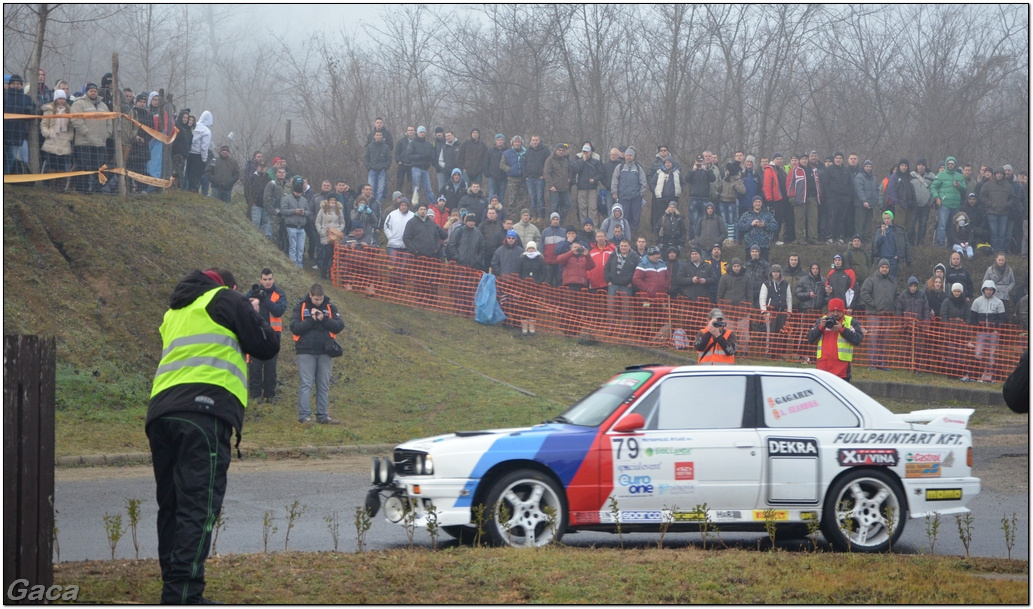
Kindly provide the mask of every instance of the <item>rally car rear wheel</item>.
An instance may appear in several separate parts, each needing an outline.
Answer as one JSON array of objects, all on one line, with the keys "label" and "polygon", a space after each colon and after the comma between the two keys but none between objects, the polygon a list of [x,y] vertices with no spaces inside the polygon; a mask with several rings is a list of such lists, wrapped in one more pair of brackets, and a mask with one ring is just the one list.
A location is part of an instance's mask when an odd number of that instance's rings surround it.
[{"label": "rally car rear wheel", "polygon": [[487,512],[492,515],[486,530],[494,544],[521,547],[541,546],[560,539],[566,527],[567,517],[566,503],[563,491],[553,479],[544,473],[533,470],[518,470],[505,475],[494,483],[486,498]]},{"label": "rally car rear wheel", "polygon": [[907,508],[903,492],[898,481],[883,471],[870,469],[850,472],[838,480],[830,489],[827,495],[822,516],[822,531],[827,540],[839,550],[861,552],[881,552],[889,548],[891,541],[895,543],[903,532]]}]

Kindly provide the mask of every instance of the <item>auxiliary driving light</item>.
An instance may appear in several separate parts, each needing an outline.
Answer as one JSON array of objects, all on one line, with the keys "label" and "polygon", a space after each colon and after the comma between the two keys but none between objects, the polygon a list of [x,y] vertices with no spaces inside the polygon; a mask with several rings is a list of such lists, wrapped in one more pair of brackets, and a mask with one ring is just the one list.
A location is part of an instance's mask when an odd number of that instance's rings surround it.
[{"label": "auxiliary driving light", "polygon": [[380,464],[380,459],[377,457],[373,457],[371,467],[371,484],[376,485],[380,484],[379,474]]},{"label": "auxiliary driving light", "polygon": [[405,505],[402,499],[399,495],[391,495],[383,504],[384,515],[389,522],[394,523],[401,522],[405,516]]},{"label": "auxiliary driving light", "polygon": [[395,470],[394,465],[391,459],[385,457],[380,460],[379,469],[379,477],[382,484],[388,484],[393,481],[395,474]]}]

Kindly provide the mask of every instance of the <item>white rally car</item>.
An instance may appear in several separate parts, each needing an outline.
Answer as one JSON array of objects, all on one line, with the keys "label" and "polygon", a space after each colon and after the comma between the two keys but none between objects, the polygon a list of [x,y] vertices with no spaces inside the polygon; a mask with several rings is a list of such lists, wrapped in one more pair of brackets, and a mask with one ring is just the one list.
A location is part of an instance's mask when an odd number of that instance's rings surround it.
[{"label": "white rally car", "polygon": [[824,537],[838,548],[872,552],[884,550],[901,535],[908,518],[969,512],[965,506],[980,490],[980,479],[971,476],[972,444],[967,424],[973,409],[953,408],[894,414],[855,387],[824,371],[790,368],[722,366],[669,367],[648,365],[628,367],[550,422],[526,428],[461,432],[406,442],[395,448],[393,458],[375,458],[367,509],[374,516],[382,504],[389,522],[426,527],[429,519],[455,538],[471,538],[478,523],[495,544],[539,546],[578,530],[616,531],[618,520],[622,531],[695,531],[704,526],[726,531],[763,531],[771,521],[784,533],[807,535],[807,522],[818,520]]}]

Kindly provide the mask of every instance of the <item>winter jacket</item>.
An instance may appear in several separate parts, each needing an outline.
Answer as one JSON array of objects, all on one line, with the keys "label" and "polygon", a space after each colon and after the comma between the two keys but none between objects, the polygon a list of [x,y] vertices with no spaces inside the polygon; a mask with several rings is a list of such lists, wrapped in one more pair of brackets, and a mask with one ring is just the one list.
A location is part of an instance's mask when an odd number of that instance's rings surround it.
[{"label": "winter jacket", "polygon": [[387,247],[401,250],[406,249],[406,245],[404,241],[404,232],[407,225],[416,215],[408,210],[404,215],[399,209],[395,209],[386,216],[384,223],[383,231],[387,241]]},{"label": "winter jacket", "polygon": [[411,164],[408,160],[407,154],[409,144],[416,139],[415,137],[411,140],[407,137],[402,137],[395,143],[394,150],[395,162],[404,167],[411,167]]},{"label": "winter jacket", "polygon": [[750,305],[752,298],[752,291],[747,274],[742,266],[737,274],[732,268],[737,263],[742,264],[740,259],[734,257],[728,271],[720,277],[717,294],[717,304],[745,305]]},{"label": "winter jacket", "polygon": [[923,291],[919,288],[912,294],[909,288],[906,288],[898,294],[896,300],[896,314],[899,318],[905,315],[914,316],[916,320],[926,321],[930,319],[930,306],[927,297]]},{"label": "winter jacket", "polygon": [[655,173],[655,184],[653,190],[654,198],[667,200],[678,199],[682,191],[682,182],[679,168],[676,165],[669,171],[662,167]]},{"label": "winter jacket", "polygon": [[231,190],[234,184],[239,180],[240,174],[239,163],[231,156],[225,159],[220,155],[217,156],[213,165],[211,165],[208,171],[210,180],[213,187],[219,188],[225,190]]},{"label": "winter jacket", "polygon": [[[322,303],[317,308],[311,301],[310,296],[306,294],[306,298],[294,306],[290,321],[290,329],[295,341],[295,349],[297,354],[316,355],[324,355],[326,342],[331,339],[331,334],[339,334],[344,328],[337,306],[333,304],[328,296],[324,296]],[[310,312],[316,308],[322,310],[324,317],[320,320],[314,320]]]},{"label": "winter jacket", "polygon": [[290,188],[284,181],[279,182],[274,180],[265,184],[262,196],[262,205],[267,215],[270,219],[279,218],[279,204],[283,196],[289,192]]},{"label": "winter jacket", "polygon": [[668,212],[664,213],[659,219],[657,223],[656,230],[658,237],[658,243],[664,246],[674,245],[679,247],[684,247],[687,234],[687,230],[685,218],[679,213],[676,207],[668,207]]},{"label": "winter jacket", "polygon": [[717,178],[713,172],[704,168],[700,168],[687,172],[685,183],[689,185],[689,195],[690,199],[705,200],[711,200],[711,183],[716,182]]},{"label": "winter jacket", "polygon": [[[808,273],[798,281],[795,291],[794,300],[797,304],[798,310],[803,311],[816,311],[821,310],[825,303],[826,294],[824,281],[820,275],[815,276]],[[813,291],[814,297],[810,296]]]},{"label": "winter jacket", "polygon": [[72,154],[72,144],[75,133],[70,119],[60,117],[61,115],[70,113],[70,106],[66,103],[64,108],[58,111],[56,103],[51,103],[43,106],[43,114],[46,118],[42,119],[40,127],[41,134],[45,139],[42,150],[51,154],[64,156]]},{"label": "winter jacket", "polygon": [[707,248],[716,243],[722,243],[727,237],[727,227],[723,219],[719,214],[715,213],[713,215],[704,213],[695,227],[693,227],[695,244],[699,247],[703,248]]},{"label": "winter jacket", "polygon": [[[959,211],[953,213],[948,226],[948,243],[955,243],[968,242],[974,246],[979,243],[988,242],[990,235],[986,212],[982,204],[977,201],[974,205],[970,205],[966,199]],[[957,221],[960,215],[965,215],[967,226],[960,230]]]},{"label": "winter jacket", "polygon": [[749,280],[749,285],[752,291],[750,298],[751,303],[755,306],[759,306],[759,295],[762,285],[769,279],[770,264],[763,259],[759,258],[756,261],[751,258],[744,263],[744,272],[747,276]]},{"label": "winter jacket", "polygon": [[786,183],[787,177],[784,168],[770,165],[764,169],[762,190],[765,201],[772,203],[782,201],[787,198],[786,191]]},{"label": "winter jacket", "polygon": [[[393,148],[395,142],[392,133],[385,126],[378,131],[383,134],[382,141],[387,144],[389,151]],[[366,145],[375,142],[374,136],[377,131],[376,127],[367,134]]]},{"label": "winter jacket", "polygon": [[[263,319],[244,295],[231,289],[219,289],[204,309],[213,322],[228,329],[235,337],[242,352],[260,360],[267,360],[276,356],[280,349],[280,334],[272,329],[267,318]],[[219,418],[240,432],[242,426],[245,406],[228,388],[207,383],[182,383],[170,387],[153,396],[150,400],[146,417],[146,425],[163,416],[177,412],[203,412]],[[221,286],[199,270],[195,270],[176,285],[170,299],[170,310],[174,311],[185,308],[210,291]]]},{"label": "winter jacket", "polygon": [[[37,111],[36,105],[31,97],[23,92],[12,89],[4,89],[4,113],[36,115]],[[3,123],[4,141],[4,146],[20,146],[22,142],[28,139],[30,121],[26,119],[5,119]],[[97,123],[109,122],[111,121],[85,121]],[[98,95],[98,101],[102,99]],[[84,121],[80,118],[79,123]],[[83,99],[87,99],[84,95]]]},{"label": "winter jacket", "polygon": [[428,217],[421,219],[418,215],[407,223],[403,232],[403,240],[406,250],[416,256],[440,259],[442,251],[442,243],[448,236],[444,230]]},{"label": "winter jacket", "polygon": [[455,157],[455,163],[457,167],[464,171],[467,176],[473,176],[483,173],[488,154],[488,147],[479,139],[477,140],[469,139],[460,144]]},{"label": "winter jacket", "polygon": [[519,257],[519,269],[518,273],[521,279],[531,279],[537,283],[544,283],[545,279],[545,264],[543,255],[537,254],[531,258],[526,251]]},{"label": "winter jacket", "polygon": [[443,137],[439,140],[436,137],[433,143],[434,152],[433,150],[434,167],[437,174],[449,176],[457,167],[455,160],[460,143],[458,139],[454,139],[450,145]]},{"label": "winter jacket", "polygon": [[926,207],[930,204],[932,197],[930,189],[932,183],[936,176],[932,172],[927,172],[923,175],[919,175],[916,170],[910,173],[911,178],[910,180],[914,193],[917,207],[921,208]]},{"label": "winter jacket", "polygon": [[607,284],[605,273],[606,264],[616,249],[614,245],[608,242],[603,248],[599,248],[597,244],[593,243],[588,254],[593,262],[593,268],[586,273],[589,281],[589,287],[594,289],[599,288],[605,288]]},{"label": "winter jacket", "polygon": [[[967,194],[967,187],[962,173],[956,168],[954,171],[944,168],[936,177],[930,187],[930,191],[933,197],[941,199],[941,203],[943,206],[953,210],[959,209],[964,198]],[[950,155],[946,160],[947,163],[954,161],[957,168],[956,158]],[[953,186],[956,181],[959,185],[957,187]]]},{"label": "winter jacket", "polygon": [[514,224],[513,229],[517,233],[519,242],[524,246],[531,241],[533,241],[537,244],[542,244],[542,236],[540,231],[536,225],[530,222],[521,221]]},{"label": "winter jacket", "polygon": [[579,155],[573,159],[573,170],[578,191],[598,189],[601,183],[605,187],[609,182],[604,179],[602,162],[595,156],[592,156],[586,161]]},{"label": "winter jacket", "polygon": [[539,244],[539,248],[544,257],[546,264],[556,264],[556,248],[560,243],[565,241],[566,235],[565,228],[561,226],[555,227],[549,225],[541,233],[542,239]]},{"label": "winter jacket", "polygon": [[528,149],[522,146],[519,151],[510,147],[503,152],[500,164],[501,168],[506,171],[506,177],[511,178],[517,178],[532,177],[526,170],[527,157],[526,157]]},{"label": "winter jacket", "polygon": [[654,263],[647,256],[643,256],[633,274],[633,282],[636,292],[643,292],[651,298],[667,292],[670,287],[670,279],[666,263],[662,259]]},{"label": "winter jacket", "polygon": [[794,267],[787,264],[782,267],[782,277],[786,280],[789,285],[791,290],[794,292],[800,280],[807,276],[808,272],[798,264]]},{"label": "winter jacket", "polygon": [[[113,121],[109,119],[100,120],[72,119],[71,124],[75,131],[74,146],[106,147],[106,140],[113,136]],[[85,95],[76,100],[72,105],[71,114],[96,112],[103,113],[110,112],[99,95],[96,101],[91,100]]]},{"label": "winter jacket", "polygon": [[822,187],[823,195],[831,198],[841,204],[847,204],[852,198],[854,187],[849,170],[845,165],[839,166],[833,164],[825,169],[822,178]]},{"label": "winter jacket", "polygon": [[495,180],[505,180],[507,177],[507,170],[502,168],[503,157],[505,150],[497,147],[492,147],[487,153],[485,164],[485,171],[488,177]]},{"label": "winter jacket", "polygon": [[[771,212],[763,208],[759,212],[755,212],[751,209],[743,214],[738,221],[738,228],[744,244],[749,248],[755,245],[763,249],[770,248],[773,237],[778,234],[779,224]],[[753,226],[752,222],[756,220],[764,222],[764,226]]]},{"label": "winter jacket", "polygon": [[491,272],[497,276],[511,274],[515,274],[519,272],[519,259],[523,251],[523,246],[519,243],[511,245],[503,240],[502,244],[494,250],[490,264]]},{"label": "winter jacket", "polygon": [[970,316],[970,304],[969,299],[963,295],[957,299],[951,293],[942,303],[939,313],[941,321],[946,323],[955,321],[967,324]]},{"label": "winter jacket", "polygon": [[[854,199],[856,206],[863,207],[863,202],[868,202],[871,209],[875,209],[879,207],[880,201],[879,185],[874,175],[861,170],[854,178]],[[859,230],[864,227],[858,227]]]},{"label": "winter jacket", "polygon": [[647,189],[647,183],[645,171],[639,163],[634,161],[630,163],[622,163],[615,170],[610,182],[610,191],[617,194],[620,201],[637,201],[645,196]]},{"label": "winter jacket", "polygon": [[983,206],[988,214],[1004,215],[1008,215],[1011,210],[1014,199],[1014,191],[1011,185],[1007,180],[1001,179],[1002,180],[993,179],[984,184],[979,193],[979,201]]},{"label": "winter jacket", "polygon": [[328,235],[328,230],[332,228],[347,234],[347,223],[342,205],[335,199],[325,199],[320,204],[320,210],[316,216],[315,225],[320,238],[320,244],[325,245],[329,244]]},{"label": "winter jacket", "polygon": [[544,175],[544,170],[546,162],[552,154],[547,146],[541,143],[537,148],[528,146],[524,161],[524,177],[531,179],[541,179]]},{"label": "winter jacket", "polygon": [[551,192],[551,188],[555,188],[557,192],[569,192],[571,181],[571,168],[569,159],[554,152],[544,163],[543,172],[545,183],[545,189],[546,193]]},{"label": "winter jacket", "polygon": [[829,298],[838,298],[843,299],[846,303],[846,294],[847,290],[853,289],[855,293],[855,300],[860,286],[858,285],[856,275],[853,269],[849,268],[845,267],[831,269],[826,276],[826,285],[832,286],[832,292]]},{"label": "winter jacket", "polygon": [[[175,139],[172,144],[172,151],[173,155],[178,155],[185,158],[189,153],[190,147],[192,143],[192,139],[193,129],[177,118],[175,125],[179,131]],[[275,176],[269,178],[270,182]]]},{"label": "winter jacket", "polygon": [[746,188],[740,176],[736,175],[724,178],[720,183],[721,189],[719,197],[722,203],[726,203],[737,202],[739,197],[746,192]]},{"label": "winter jacket", "polygon": [[483,189],[475,195],[468,190],[460,200],[458,204],[458,210],[466,209],[468,213],[475,213],[478,222],[482,221],[486,218],[487,202]]},{"label": "winter jacket", "polygon": [[[798,165],[793,171],[787,183],[787,195],[792,201],[794,205],[802,205],[806,203],[807,198],[811,197],[816,198],[819,204],[822,202],[822,186],[818,169],[810,166],[805,167]],[[807,190],[807,176],[806,171],[811,171],[817,192],[811,194]]]},{"label": "winter jacket", "polygon": [[564,285],[589,285],[588,271],[595,267],[595,260],[585,252],[580,255],[575,255],[573,251],[566,251],[558,256],[557,260],[562,269],[561,276],[561,283]]},{"label": "winter jacket", "polygon": [[476,269],[483,269],[485,249],[485,242],[484,235],[476,227],[472,228],[464,224],[454,231],[449,239],[446,254],[448,258],[464,266]]},{"label": "winter jacket", "polygon": [[867,278],[861,288],[860,299],[869,313],[895,312],[896,282],[889,274],[883,276],[880,271]]},{"label": "winter jacket", "polygon": [[416,169],[425,170],[429,170],[430,166],[435,163],[435,150],[433,144],[424,138],[416,137],[406,145],[405,159],[407,163]]},{"label": "winter jacket", "polygon": [[491,259],[497,249],[504,243],[505,233],[502,222],[497,219],[493,221],[486,219],[477,227],[484,237],[485,241],[485,249],[486,265],[490,265]]},{"label": "winter jacket", "polygon": [[621,256],[619,249],[607,258],[604,273],[605,281],[609,284],[626,287],[632,285],[635,271],[641,259],[637,253],[630,251],[626,257]]},{"label": "winter jacket", "polygon": [[996,290],[995,296],[1003,301],[1008,301],[1010,297],[1011,292],[1014,288],[1016,283],[1014,273],[1010,265],[1006,264],[1003,269],[995,263],[988,268],[983,277],[984,285],[987,280],[994,281]]},{"label": "winter jacket", "polygon": [[204,110],[199,118],[193,132],[190,154],[199,154],[203,162],[207,163],[211,142],[212,135],[210,129],[213,123],[213,118],[210,111]]},{"label": "winter jacket", "polygon": [[745,192],[738,197],[740,208],[752,206],[753,197],[758,196],[763,197],[760,186],[760,181],[753,169],[745,169],[741,176],[743,184],[745,188]]},{"label": "winter jacket", "polygon": [[[989,298],[982,294],[979,297],[973,300],[970,310],[969,322],[974,325],[981,325],[985,324],[994,327],[1007,322],[1004,302],[994,294]],[[990,288],[996,290],[993,280],[985,280],[982,285],[982,289]]]},{"label": "winter jacket", "polygon": [[897,225],[893,225],[883,234],[881,227],[876,229],[873,237],[872,246],[872,259],[877,260],[881,258],[891,258],[893,257],[889,252],[887,240],[892,239],[895,246],[896,256],[899,261],[906,261],[909,265],[912,261],[911,254],[905,232],[903,228]]},{"label": "winter jacket", "polygon": [[762,311],[789,312],[793,312],[793,296],[792,291],[785,280],[775,281],[770,278],[762,284],[759,294],[759,306]]},{"label": "winter jacket", "polygon": [[963,287],[963,296],[971,298],[973,295],[973,284],[971,276],[967,270],[963,267],[956,268],[952,267],[947,267],[944,280],[945,291],[950,292],[951,286],[955,283],[960,283]]},{"label": "winter jacket", "polygon": [[917,200],[914,189],[910,177],[910,173],[906,174],[901,174],[898,170],[890,176],[887,188],[886,207],[892,205],[904,210],[909,210],[915,208],[917,204]]},{"label": "winter jacket", "polygon": [[[305,228],[310,213],[308,200],[303,196],[293,192],[283,196],[280,200],[280,205],[279,214],[285,226],[289,228]],[[298,214],[297,210],[301,210],[304,214]]]},{"label": "winter jacket", "polygon": [[844,259],[844,266],[853,271],[855,278],[854,289],[856,293],[868,277],[871,264],[869,257],[863,249],[856,249],[851,246],[846,252]]},{"label": "winter jacket", "polygon": [[376,171],[385,170],[389,168],[391,164],[391,148],[390,144],[383,140],[380,142],[371,142],[366,145],[364,155],[364,165],[368,171]]},{"label": "winter jacket", "polygon": [[[631,234],[630,226],[626,219],[623,206],[619,203],[615,203],[612,207],[609,216],[600,224],[600,230],[604,231],[608,240],[614,240],[614,227],[620,225],[623,231],[622,234],[627,239]],[[618,211],[620,212],[620,218],[615,217]]]},{"label": "winter jacket", "polygon": [[[693,300],[704,298],[710,301],[711,295],[711,285],[717,282],[717,278],[711,265],[702,260],[697,265],[691,261],[682,261],[679,267],[677,276],[671,279],[673,283],[677,288],[680,295]],[[705,281],[705,283],[693,283],[693,278],[697,278]]]}]

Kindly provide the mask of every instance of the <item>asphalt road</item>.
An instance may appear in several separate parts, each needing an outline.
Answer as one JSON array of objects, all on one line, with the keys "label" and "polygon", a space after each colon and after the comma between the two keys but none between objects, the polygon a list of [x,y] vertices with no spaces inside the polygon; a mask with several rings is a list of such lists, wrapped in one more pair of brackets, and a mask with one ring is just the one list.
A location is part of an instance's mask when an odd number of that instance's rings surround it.
[{"label": "asphalt road", "polygon": [[[263,517],[268,511],[277,530],[269,532],[268,551],[283,551],[288,525],[285,508],[296,500],[305,509],[291,529],[288,549],[299,551],[328,551],[334,549],[334,540],[325,519],[336,513],[339,522],[337,550],[348,552],[356,551],[355,507],[362,505],[369,485],[368,457],[341,457],[325,460],[232,462],[224,509],[225,525],[216,538],[217,553],[254,553],[263,551]],[[125,499],[143,499],[137,536],[140,558],[157,557],[155,489],[150,467],[119,468],[59,469],[56,490],[59,560],[68,561],[109,559],[111,555],[103,523],[104,513],[122,513],[126,529]],[[975,518],[970,550],[973,556],[1006,557],[1007,553],[1001,517],[1017,515],[1016,538],[1012,558],[1029,559],[1029,453],[1028,428],[1024,425],[1011,425],[988,430],[975,430],[974,474],[982,479],[983,490],[969,505]],[[366,548],[373,550],[407,547],[410,542],[403,527],[386,522],[380,514],[366,535]],[[924,520],[910,520],[894,551],[902,553],[929,553],[929,541]],[[945,516],[941,523],[935,549],[937,554],[965,555],[954,518]],[[565,536],[562,542],[573,547],[616,546],[619,540],[614,534],[582,532]],[[725,534],[721,536],[725,544],[766,548],[765,534]],[[667,547],[701,544],[699,533],[668,534],[664,542]],[[624,546],[655,545],[659,537],[655,534],[625,534]],[[136,554],[128,531],[116,547],[116,558],[133,558]],[[430,547],[431,539],[425,530],[416,530],[413,544]],[[784,549],[810,548],[810,541],[779,543]],[[442,533],[439,545],[454,542]]]}]

